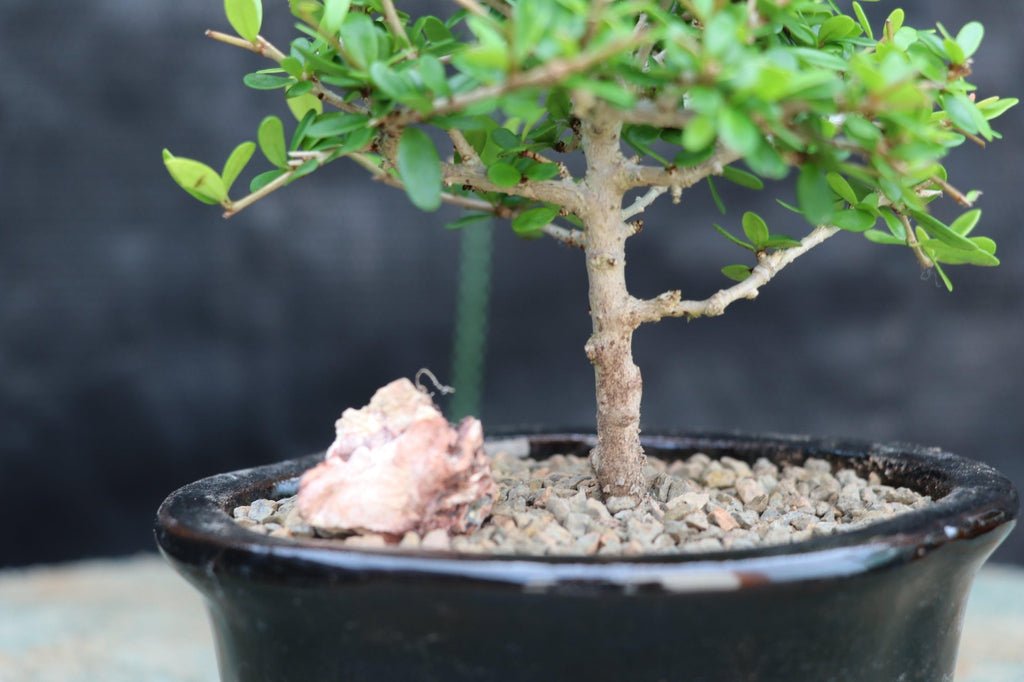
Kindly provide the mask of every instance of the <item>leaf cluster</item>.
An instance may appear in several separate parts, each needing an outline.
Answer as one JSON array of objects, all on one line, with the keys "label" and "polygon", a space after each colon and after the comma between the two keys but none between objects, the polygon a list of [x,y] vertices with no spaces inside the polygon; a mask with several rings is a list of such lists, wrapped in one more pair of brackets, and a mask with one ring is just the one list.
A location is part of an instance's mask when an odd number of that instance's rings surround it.
[{"label": "leaf cluster", "polygon": [[[622,123],[622,138],[640,164],[673,171],[697,167],[725,148],[747,167],[726,166],[723,179],[757,190],[767,181],[795,177],[796,211],[812,225],[828,224],[863,235],[873,243],[910,247],[949,283],[941,265],[997,265],[993,240],[971,235],[981,212],[970,208],[978,193],[957,191],[941,162],[950,150],[969,141],[984,145],[1001,137],[990,123],[1018,100],[978,96],[969,76],[985,30],[974,21],[957,30],[911,28],[900,8],[883,17],[854,1],[847,12],[831,0],[673,0],[506,0],[453,2],[447,16],[410,15],[388,0],[289,0],[297,34],[273,66],[244,76],[249,88],[282,91],[297,121],[287,145],[282,121],[265,118],[256,138],[271,168],[252,179],[250,192],[259,192],[275,181],[285,184],[341,157],[351,157],[381,179],[404,188],[413,204],[430,212],[452,197],[473,198],[478,209],[455,227],[492,213],[510,217],[517,234],[535,236],[566,207],[529,199],[518,189],[528,184],[561,181],[564,157],[579,152],[581,110],[598,105],[614,111]],[[173,179],[197,199],[233,210],[229,191],[256,147],[248,141],[237,148],[220,173],[201,162],[165,155]],[[247,49],[272,58],[276,50],[261,36],[262,0],[224,0],[228,20]],[[796,246],[797,239],[771,231],[761,217],[749,212],[742,217],[743,240],[717,225],[724,236],[754,254]],[[969,209],[949,225],[932,216],[928,204],[943,193]],[[480,183],[447,186],[445,169],[462,165],[480,170]],[[449,154],[437,151],[439,132],[466,140]],[[727,276],[742,280],[750,269],[740,265],[725,268]],[[711,177],[707,185],[724,210]]]}]

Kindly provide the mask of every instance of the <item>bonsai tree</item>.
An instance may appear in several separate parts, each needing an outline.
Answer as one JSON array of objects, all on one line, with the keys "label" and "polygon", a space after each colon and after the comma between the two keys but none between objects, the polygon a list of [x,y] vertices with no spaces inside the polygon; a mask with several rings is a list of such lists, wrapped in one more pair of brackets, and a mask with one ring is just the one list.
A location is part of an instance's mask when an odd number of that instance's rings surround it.
[{"label": "bonsai tree", "polygon": [[[468,210],[455,227],[498,215],[523,237],[546,237],[583,250],[593,331],[584,349],[595,370],[598,438],[591,459],[605,496],[643,495],[644,454],[639,438],[642,380],[631,351],[634,330],[669,317],[690,319],[722,315],[736,300],[751,299],[791,262],[841,232],[856,232],[874,243],[907,248],[920,267],[934,272],[951,289],[946,265],[997,266],[995,242],[973,234],[981,212],[972,206],[980,193],[956,189],[941,162],[949,150],[968,141],[982,146],[999,137],[989,124],[1017,100],[977,96],[968,78],[984,29],[973,21],[957,31],[911,29],[899,8],[881,22],[856,1],[847,12],[832,0],[452,0],[450,14],[410,16],[390,0],[289,0],[300,34],[283,50],[261,35],[261,0],[225,0],[226,15],[237,36],[209,30],[208,37],[267,59],[272,64],[243,78],[251,89],[282,90],[297,121],[287,143],[283,122],[272,115],[261,122],[256,139],[271,169],[254,177],[244,197],[231,190],[258,145],[246,141],[234,150],[221,172],[194,160],[164,154],[169,173],[190,195],[233,216],[259,200],[340,158],[358,163],[377,181],[403,189],[416,207],[431,212],[447,202]],[[646,300],[632,296],[626,285],[626,242],[643,228],[641,213],[663,194],[678,204],[682,192],[703,182],[723,211],[715,183],[720,179],[758,190],[766,179],[795,178],[794,224],[779,230],[751,211],[737,225],[713,227],[748,255],[721,270],[732,282],[702,300],[685,300],[677,289]],[[964,209],[951,223],[935,218],[928,204],[944,195]]]}]

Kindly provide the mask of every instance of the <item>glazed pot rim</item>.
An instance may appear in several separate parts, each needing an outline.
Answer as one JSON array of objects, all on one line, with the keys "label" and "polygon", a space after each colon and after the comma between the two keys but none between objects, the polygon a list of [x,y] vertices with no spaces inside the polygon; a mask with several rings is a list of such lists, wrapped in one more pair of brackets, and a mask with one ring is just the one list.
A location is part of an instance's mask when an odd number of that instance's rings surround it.
[{"label": "glazed pot rim", "polygon": [[[247,530],[233,521],[229,509],[262,496],[294,494],[295,478],[321,460],[322,453],[288,461],[208,477],[184,486],[167,497],[157,512],[155,535],[161,551],[175,562],[257,579],[323,580],[382,573],[414,579],[466,580],[542,589],[594,585],[634,589],[650,585],[673,591],[731,589],[754,584],[833,578],[865,572],[913,560],[947,544],[981,536],[1017,518],[1019,499],[1010,481],[993,468],[937,448],[908,444],[777,434],[678,432],[643,436],[642,443],[650,456],[677,457],[698,451],[750,459],[765,455],[774,461],[801,461],[809,456],[839,460],[863,471],[878,471],[886,482],[909,486],[938,498],[931,505],[861,528],[791,544],[739,550],[664,555],[618,556],[555,556],[487,555],[442,551],[349,548],[317,539],[274,538]],[[535,429],[506,430],[488,440],[489,447],[528,447],[530,457],[586,452],[595,442],[594,434],[574,429],[546,432]]]}]

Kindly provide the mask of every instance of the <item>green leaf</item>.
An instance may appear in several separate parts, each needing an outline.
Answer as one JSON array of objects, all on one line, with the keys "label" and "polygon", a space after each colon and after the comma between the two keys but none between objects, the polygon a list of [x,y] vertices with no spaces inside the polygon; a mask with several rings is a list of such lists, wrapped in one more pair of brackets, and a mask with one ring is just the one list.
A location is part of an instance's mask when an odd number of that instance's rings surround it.
[{"label": "green leaf", "polygon": [[305,139],[306,132],[311,124],[317,119],[316,113],[311,111],[299,122],[294,131],[289,146],[289,150],[294,151],[299,150]]},{"label": "green leaf", "polygon": [[871,229],[864,232],[863,235],[867,240],[877,244],[888,245],[905,245],[905,240],[896,237],[886,232]]},{"label": "green leaf", "polygon": [[341,112],[320,115],[314,122],[309,125],[305,133],[307,137],[314,139],[320,139],[348,134],[356,130],[367,127],[369,119],[366,115]]},{"label": "green leaf", "polygon": [[716,134],[715,124],[711,117],[704,115],[698,115],[688,122],[682,134],[682,145],[687,151],[694,152],[698,152],[707,148],[714,141]]},{"label": "green leaf", "polygon": [[423,19],[422,30],[425,37],[430,41],[434,43],[443,43],[453,39],[453,35],[450,30],[445,24],[435,17],[428,16]]},{"label": "green leaf", "polygon": [[939,262],[933,260],[934,267],[940,278],[949,292],[953,292],[953,285],[950,279],[941,266]]},{"label": "green leaf", "polygon": [[287,88],[285,94],[287,98],[295,98],[312,92],[314,88],[314,84],[310,81],[299,81]]},{"label": "green leaf", "polygon": [[250,192],[256,192],[280,177],[285,174],[285,170],[276,169],[256,175],[250,183]]},{"label": "green leaf", "polygon": [[499,162],[490,166],[487,170],[488,179],[496,185],[500,187],[511,187],[516,185],[521,181],[522,177],[519,171],[513,166],[507,163]]},{"label": "green leaf", "polygon": [[491,139],[501,148],[507,150],[516,150],[525,146],[519,136],[506,128],[501,127],[497,127],[490,134]]},{"label": "green leaf", "polygon": [[879,212],[886,224],[891,234],[902,242],[906,241],[906,232],[902,222],[890,208],[880,208]]},{"label": "green leaf", "polygon": [[351,0],[324,0],[324,8],[320,26],[322,31],[329,35],[336,35],[339,31],[347,15],[350,8]]},{"label": "green leaf", "polygon": [[949,226],[952,231],[963,237],[967,237],[978,223],[983,212],[979,209],[974,209],[964,213],[960,216]]},{"label": "green leaf", "polygon": [[290,56],[284,58],[280,63],[280,67],[289,75],[298,80],[302,79],[304,75],[304,68],[302,63],[296,57]]},{"label": "green leaf", "polygon": [[712,177],[708,176],[706,180],[713,201],[721,214],[725,215],[727,211],[724,203],[719,193],[715,182]]},{"label": "green leaf", "polygon": [[229,193],[234,183],[251,159],[257,146],[249,140],[238,145],[229,156],[225,164],[221,174],[223,182],[225,186],[225,192]]},{"label": "green leaf", "polygon": [[783,235],[772,235],[760,245],[763,249],[772,248],[778,249],[783,248],[790,248],[799,246],[802,244],[799,240]]},{"label": "green leaf", "polygon": [[900,8],[896,8],[891,13],[887,19],[886,24],[888,33],[893,34],[897,32],[903,27],[903,23],[905,19],[905,14],[904,10]]},{"label": "green leaf", "polygon": [[285,143],[284,130],[281,120],[275,116],[267,116],[260,124],[257,137],[261,151],[270,163],[280,168],[286,167],[288,159]]},{"label": "green leaf", "polygon": [[376,28],[371,18],[362,12],[350,13],[344,19],[340,31],[340,35],[347,53],[352,59],[356,68],[366,70],[371,64],[379,59],[379,47]]},{"label": "green leaf", "polygon": [[874,40],[874,36],[872,28],[864,10],[859,2],[854,1],[852,5],[858,20],[862,28],[869,39]]},{"label": "green leaf", "polygon": [[999,258],[976,245],[975,249],[970,251],[953,247],[936,239],[922,241],[921,246],[930,257],[935,261],[950,265],[972,265],[986,267],[994,267],[1000,264]]},{"label": "green leaf", "polygon": [[524,174],[527,179],[541,181],[553,179],[559,175],[560,171],[559,167],[555,164],[549,163],[539,163],[530,166],[525,170]]},{"label": "green leaf", "polygon": [[831,191],[825,174],[817,164],[808,163],[801,168],[797,183],[797,195],[800,208],[806,219],[814,226],[831,223],[834,212],[834,204]]},{"label": "green leaf", "polygon": [[956,233],[943,223],[934,217],[927,213],[922,211],[910,211],[911,214],[921,227],[928,235],[937,239],[955,248],[968,251],[975,250],[977,247],[969,239]]},{"label": "green leaf", "polygon": [[243,38],[251,42],[256,42],[262,25],[263,9],[261,0],[225,0],[224,5],[226,16],[233,29]]},{"label": "green leaf", "polygon": [[411,83],[402,75],[382,62],[374,62],[370,68],[370,75],[375,85],[389,98],[400,102],[407,97],[416,93]]},{"label": "green leaf", "polygon": [[165,150],[164,155],[164,163],[173,180],[189,194],[200,201],[207,204],[218,204],[227,200],[227,192],[224,182],[218,173],[208,166],[198,161],[186,158],[175,157]]},{"label": "green leaf", "polygon": [[712,225],[716,231],[730,241],[739,246],[750,251],[754,252],[758,251],[755,246],[734,236],[728,231],[717,224]]},{"label": "green leaf", "polygon": [[451,230],[458,230],[476,223],[486,221],[493,218],[493,214],[485,213],[469,213],[453,221],[446,224],[444,228]]},{"label": "green leaf", "polygon": [[515,233],[521,236],[528,237],[533,237],[538,235],[543,227],[549,224],[559,213],[558,209],[553,207],[539,207],[525,211],[514,218],[512,222],[512,227]]},{"label": "green leaf", "polygon": [[849,17],[844,15],[838,15],[832,17],[824,22],[820,27],[818,35],[818,40],[819,46],[830,41],[841,40],[859,34],[860,30],[855,21]]},{"label": "green leaf", "polygon": [[977,107],[987,120],[991,120],[1000,116],[1011,108],[1019,104],[1019,98],[1007,98],[991,97],[977,103]]},{"label": "green leaf", "polygon": [[741,186],[755,190],[763,190],[764,184],[760,178],[753,174],[731,166],[727,166],[723,168],[722,176],[727,180]]},{"label": "green leaf", "polygon": [[397,160],[399,173],[412,203],[423,211],[436,211],[441,205],[442,181],[441,162],[435,146],[426,133],[419,129],[410,127],[405,129],[399,141]]},{"label": "green leaf", "polygon": [[966,57],[962,49],[955,41],[950,38],[946,38],[943,42],[943,47],[951,62],[958,65],[962,64],[966,61]]},{"label": "green leaf", "polygon": [[337,155],[341,155],[365,151],[365,149],[372,141],[376,135],[377,130],[369,128],[362,128],[354,131],[348,135],[343,143],[335,152]]},{"label": "green leaf", "polygon": [[750,276],[751,272],[751,268],[745,265],[736,264],[723,267],[720,271],[730,279],[738,282],[742,282]]},{"label": "green leaf", "polygon": [[301,164],[298,168],[294,169],[288,181],[289,184],[297,180],[310,174],[319,168],[319,161],[312,159],[310,159]]},{"label": "green leaf", "polygon": [[863,232],[873,227],[877,220],[875,216],[867,212],[853,209],[855,210],[845,210],[836,212],[830,223],[842,229],[854,232]]},{"label": "green leaf", "polygon": [[954,124],[966,132],[975,134],[979,132],[979,127],[976,119],[973,113],[974,105],[967,97],[961,94],[940,97],[940,102]]},{"label": "green leaf", "polygon": [[309,111],[313,111],[319,114],[323,112],[323,104],[315,95],[309,93],[294,97],[286,100],[289,108],[297,121],[301,121]]},{"label": "green leaf", "polygon": [[720,111],[718,118],[718,130],[724,144],[734,151],[744,155],[753,154],[761,142],[761,135],[760,131],[751,119],[742,111],[730,108],[725,108]]},{"label": "green leaf", "polygon": [[450,94],[450,88],[447,79],[444,66],[437,58],[429,54],[425,54],[419,57],[418,70],[423,84],[433,92],[437,96],[446,96]]},{"label": "green leaf", "polygon": [[838,196],[852,205],[855,205],[860,201],[852,187],[846,179],[837,173],[831,172],[825,175],[829,186]]},{"label": "green leaf", "polygon": [[760,250],[764,242],[769,239],[770,233],[766,223],[760,216],[753,212],[747,212],[743,215],[742,222],[742,226],[744,233],[753,245]]},{"label": "green leaf", "polygon": [[984,26],[976,20],[965,25],[960,31],[956,37],[956,42],[962,51],[964,57],[969,58],[975,54],[983,39],[984,35]]},{"label": "green leaf", "polygon": [[248,74],[243,77],[243,82],[248,88],[259,90],[273,90],[287,87],[296,81],[290,77],[277,76],[262,72],[257,72]]}]

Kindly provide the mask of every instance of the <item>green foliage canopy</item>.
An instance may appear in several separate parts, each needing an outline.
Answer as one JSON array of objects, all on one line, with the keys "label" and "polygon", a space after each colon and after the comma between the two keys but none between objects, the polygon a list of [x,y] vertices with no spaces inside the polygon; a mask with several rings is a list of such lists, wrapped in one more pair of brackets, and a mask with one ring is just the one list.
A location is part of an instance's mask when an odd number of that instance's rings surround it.
[{"label": "green foliage canopy", "polygon": [[[906,25],[902,9],[881,17],[855,1],[846,9],[831,0],[593,0],[457,0],[447,16],[409,16],[388,0],[289,0],[299,35],[282,52],[259,35],[263,16],[261,0],[225,0],[226,16],[239,37],[213,33],[212,37],[270,58],[277,65],[244,76],[249,88],[283,91],[297,122],[287,144],[283,122],[270,116],[259,127],[257,143],[273,168],[253,178],[249,196],[234,202],[227,193],[253,154],[253,143],[239,145],[220,174],[202,163],[164,153],[169,172],[184,189],[201,201],[221,204],[230,215],[272,191],[340,158],[351,158],[384,182],[403,187],[416,207],[430,211],[447,201],[474,209],[468,218],[487,212],[510,218],[517,234],[535,236],[556,217],[580,224],[565,205],[538,200],[521,189],[532,183],[575,182],[561,161],[581,148],[577,107],[596,104],[614,110],[622,122],[622,140],[645,166],[665,172],[647,185],[672,184],[673,174],[709,161],[724,149],[749,170],[726,164],[720,171],[724,179],[752,189],[763,188],[763,179],[795,178],[796,209],[813,225],[825,224],[862,234],[876,244],[908,246],[950,286],[942,265],[996,265],[995,243],[972,234],[981,212],[971,208],[978,192],[956,190],[941,162],[950,150],[969,141],[983,145],[1000,137],[990,123],[1018,100],[978,96],[968,79],[984,30],[974,21],[954,33],[943,27],[921,30]],[[740,224],[745,240],[716,225],[731,241],[756,253],[792,248],[798,240],[772,232],[761,217],[747,212]],[[930,214],[928,203],[945,194],[968,210],[948,226]],[[452,134],[454,153],[439,154],[431,128]],[[746,265],[726,266],[725,275],[742,281],[751,271]],[[480,166],[479,181],[466,182],[459,165]]]}]

